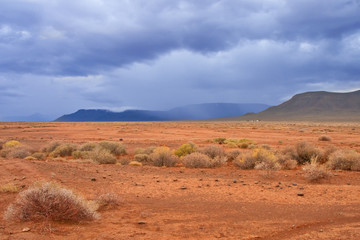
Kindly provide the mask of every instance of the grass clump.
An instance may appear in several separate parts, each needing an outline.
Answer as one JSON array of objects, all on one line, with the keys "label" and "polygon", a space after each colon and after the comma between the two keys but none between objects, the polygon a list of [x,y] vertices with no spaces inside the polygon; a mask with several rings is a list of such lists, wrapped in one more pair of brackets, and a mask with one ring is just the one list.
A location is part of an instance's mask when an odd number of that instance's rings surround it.
[{"label": "grass clump", "polygon": [[12,140],[5,142],[2,146],[3,149],[10,148],[18,146],[22,145],[21,144],[19,141],[15,140]]},{"label": "grass clump", "polygon": [[92,220],[97,217],[96,212],[92,210],[84,199],[76,195],[70,190],[61,187],[51,182],[45,182],[31,187],[28,189],[20,193],[15,202],[8,207],[3,217],[7,220],[29,221],[32,220],[57,221],[70,221],[77,222],[87,220]]},{"label": "grass clump", "polygon": [[154,149],[156,149],[156,147],[152,146],[145,148],[136,148],[135,150],[135,154],[144,154],[151,155],[149,154],[153,153]]},{"label": "grass clump", "polygon": [[360,154],[354,151],[350,150],[337,150],[329,155],[329,160],[326,165],[331,169],[334,170],[347,170],[360,171]]},{"label": "grass clump", "polygon": [[62,144],[58,146],[51,152],[49,156],[52,157],[61,157],[72,156],[72,154],[77,148],[77,146],[73,144],[65,143],[67,144]]},{"label": "grass clump", "polygon": [[326,170],[324,166],[318,164],[316,161],[312,160],[311,163],[307,163],[304,167],[303,170],[305,178],[310,182],[319,182],[324,179],[326,179],[330,177],[330,173]]},{"label": "grass clump", "polygon": [[222,137],[217,137],[219,138],[215,138],[214,137],[213,142],[220,144],[224,144],[226,140],[226,138]]},{"label": "grass clump", "polygon": [[97,143],[93,142],[87,142],[89,143],[85,143],[80,146],[79,150],[83,152],[86,152],[94,150],[98,145]]},{"label": "grass clump", "polygon": [[1,185],[0,188],[0,192],[7,193],[15,193],[19,191],[20,190],[16,185],[12,184],[3,184],[5,185]]},{"label": "grass clump", "polygon": [[220,166],[224,164],[226,159],[227,158],[217,157],[216,157],[213,159],[206,155],[202,153],[198,152],[194,152],[186,156],[182,159],[183,164],[187,167],[190,168],[211,168]]},{"label": "grass clump", "polygon": [[197,150],[197,146],[192,142],[191,142],[184,144],[180,146],[177,150],[176,149],[174,154],[179,157],[183,157],[196,151]]},{"label": "grass clump", "polygon": [[240,148],[244,149],[249,148],[250,145],[255,143],[253,141],[249,139],[244,138],[242,139],[228,139],[223,143],[225,143],[227,147],[234,148]]},{"label": "grass clump", "polygon": [[317,139],[320,141],[331,141],[332,140],[331,137],[330,137],[326,135],[322,135]]},{"label": "grass clump", "polygon": [[238,156],[233,162],[234,165],[242,169],[253,169],[255,168],[261,170],[278,170],[280,167],[279,163],[277,162],[277,158],[274,153],[265,149],[261,148],[257,148],[250,152],[246,152]]},{"label": "grass clump", "polygon": [[57,141],[52,141],[54,142],[51,142],[41,150],[43,151],[41,152],[48,153],[48,154],[54,151],[57,147],[61,145],[61,143]]},{"label": "grass clump", "polygon": [[134,156],[134,160],[138,162],[145,163],[143,164],[150,163],[151,157],[150,159],[150,155],[146,154],[137,154]]},{"label": "grass clump", "polygon": [[150,156],[150,158],[152,165],[160,167],[163,166],[170,167],[175,166],[175,165],[179,160],[179,158],[171,152],[169,148],[167,147],[161,146],[163,147],[157,147]]},{"label": "grass clump", "polygon": [[119,196],[115,193],[105,193],[100,195],[96,198],[96,202],[98,205],[98,210],[109,209],[113,209],[119,206],[120,204]]},{"label": "grass clump", "polygon": [[31,156],[38,160],[45,160],[46,159],[46,155],[44,153],[38,152],[36,152],[31,155]]},{"label": "grass clump", "polygon": [[100,164],[115,164],[117,161],[117,159],[109,150],[99,147],[93,150],[94,151],[89,152],[89,158],[93,161]]},{"label": "grass clump", "polygon": [[297,155],[296,159],[300,165],[301,164],[310,163],[312,158],[317,158],[321,157],[321,151],[311,144],[307,142],[299,142],[295,147],[296,151],[296,155]]},{"label": "grass clump", "polygon": [[31,155],[31,153],[28,147],[21,145],[16,145],[12,147],[8,147],[3,150],[3,151],[5,153],[1,154],[8,158],[16,158],[23,159]]},{"label": "grass clump", "polygon": [[98,144],[103,148],[107,150],[112,154],[117,155],[125,155],[126,153],[126,147],[124,145],[117,142],[107,141],[98,142],[100,143]]},{"label": "grass clump", "polygon": [[209,145],[200,150],[200,152],[214,159],[216,157],[224,157],[226,155],[224,150],[221,146],[215,145]]},{"label": "grass clump", "polygon": [[233,150],[226,153],[226,155],[229,161],[232,161],[236,159],[241,153],[241,151],[236,149],[237,150]]}]

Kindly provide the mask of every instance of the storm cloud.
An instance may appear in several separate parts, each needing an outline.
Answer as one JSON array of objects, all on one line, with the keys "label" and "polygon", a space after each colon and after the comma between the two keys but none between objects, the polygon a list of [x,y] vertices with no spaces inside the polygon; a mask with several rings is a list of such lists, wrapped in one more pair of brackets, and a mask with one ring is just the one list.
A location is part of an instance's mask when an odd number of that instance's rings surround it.
[{"label": "storm cloud", "polygon": [[0,117],[31,114],[38,112],[54,117],[83,108],[106,108],[115,110],[129,108],[164,109],[192,103],[219,102],[250,102],[277,104],[298,92],[317,90],[338,91],[352,91],[360,88],[360,0],[271,0],[267,1],[253,0],[223,0],[181,1],[155,0],[151,1],[129,0],[79,0],[75,1],[59,0],[2,0],[0,4],[0,104],[1,110]]}]

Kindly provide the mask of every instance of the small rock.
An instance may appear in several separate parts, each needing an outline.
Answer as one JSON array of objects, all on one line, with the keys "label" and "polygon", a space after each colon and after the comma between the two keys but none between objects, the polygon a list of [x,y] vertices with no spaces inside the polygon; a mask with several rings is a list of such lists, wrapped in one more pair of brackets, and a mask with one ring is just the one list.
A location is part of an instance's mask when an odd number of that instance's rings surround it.
[{"label": "small rock", "polygon": [[235,179],[233,179],[233,183],[237,183],[237,180]]},{"label": "small rock", "polygon": [[145,225],[146,223],[146,221],[139,221],[138,224],[141,225]]},{"label": "small rock", "polygon": [[280,185],[283,183],[279,182],[277,183]]},{"label": "small rock", "polygon": [[119,141],[123,141],[123,138],[120,138]]},{"label": "small rock", "polygon": [[31,229],[27,227],[26,227],[22,229],[22,232],[29,232]]},{"label": "small rock", "polygon": [[27,178],[24,176],[20,179],[23,180]]},{"label": "small rock", "polygon": [[199,181],[203,181],[202,177],[201,179],[200,177]]},{"label": "small rock", "polygon": [[219,182],[219,180],[217,179],[215,179],[215,182]]},{"label": "small rock", "polygon": [[188,187],[183,186],[179,189],[184,190],[188,189],[186,188]]},{"label": "small rock", "polygon": [[155,181],[159,183],[161,181],[159,180]]},{"label": "small rock", "polygon": [[292,183],[293,186],[297,186],[297,184],[296,183]]},{"label": "small rock", "polygon": [[179,180],[175,179],[174,178],[173,182],[177,182]]},{"label": "small rock", "polygon": [[91,178],[91,181],[96,181],[96,178]]},{"label": "small rock", "polygon": [[297,193],[297,196],[304,196],[304,193]]},{"label": "small rock", "polygon": [[281,186],[279,185],[274,186],[277,187],[277,188]]},{"label": "small rock", "polygon": [[304,190],[304,187],[299,187],[299,190]]},{"label": "small rock", "polygon": [[352,185],[349,183],[347,183],[347,185]]},{"label": "small rock", "polygon": [[106,176],[103,176],[103,179],[106,179]]}]

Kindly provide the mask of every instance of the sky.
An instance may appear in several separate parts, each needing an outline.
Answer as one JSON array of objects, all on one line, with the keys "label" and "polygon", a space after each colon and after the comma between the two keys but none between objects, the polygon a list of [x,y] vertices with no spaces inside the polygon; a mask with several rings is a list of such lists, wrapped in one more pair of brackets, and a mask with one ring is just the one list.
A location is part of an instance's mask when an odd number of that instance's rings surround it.
[{"label": "sky", "polygon": [[276,105],[288,99],[295,94],[308,91],[327,91],[346,92],[360,89],[360,0],[204,0],[198,1],[180,0],[0,0],[0,120],[39,113],[51,119],[82,109],[109,109],[115,111],[135,109],[165,110],[189,104],[222,102],[235,103],[260,103]]}]

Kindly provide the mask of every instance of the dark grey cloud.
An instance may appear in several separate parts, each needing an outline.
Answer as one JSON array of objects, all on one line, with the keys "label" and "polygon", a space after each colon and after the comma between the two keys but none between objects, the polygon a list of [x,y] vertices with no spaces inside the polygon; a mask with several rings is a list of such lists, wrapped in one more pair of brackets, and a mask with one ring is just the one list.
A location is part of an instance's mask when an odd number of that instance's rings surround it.
[{"label": "dark grey cloud", "polygon": [[140,108],[168,108],[184,104],[221,101],[234,102],[255,102],[275,104],[297,92],[315,90],[342,91],[360,89],[360,0],[242,0],[169,1],[165,0],[142,1],[108,0],[73,0],[2,0],[0,4],[0,98],[5,100],[0,103],[3,114],[20,115],[37,105],[36,113],[44,111],[60,114],[82,108],[100,107],[119,108],[126,106]]}]

